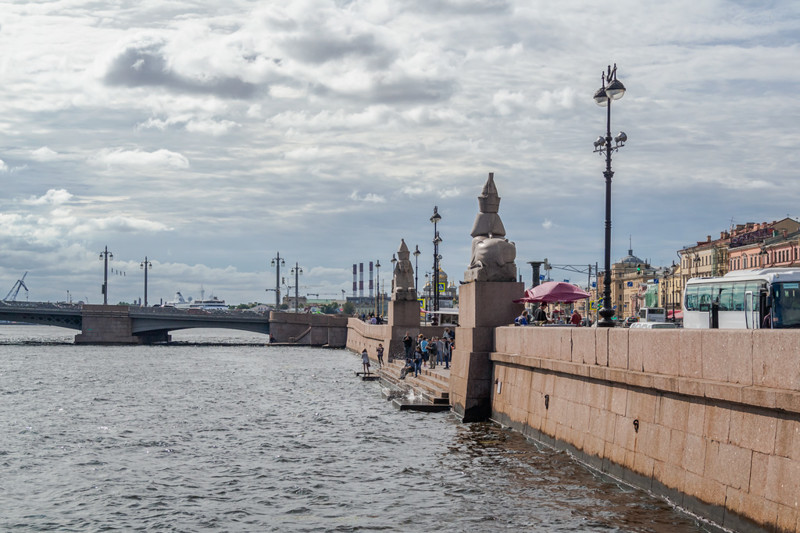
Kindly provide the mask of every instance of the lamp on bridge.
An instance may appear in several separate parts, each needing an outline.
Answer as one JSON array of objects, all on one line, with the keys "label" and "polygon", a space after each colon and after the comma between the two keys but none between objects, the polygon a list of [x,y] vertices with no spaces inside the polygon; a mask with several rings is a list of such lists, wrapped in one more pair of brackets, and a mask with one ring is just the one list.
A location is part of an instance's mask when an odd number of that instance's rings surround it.
[{"label": "lamp on bridge", "polygon": [[598,321],[598,327],[611,327],[615,325],[612,319],[615,313],[611,303],[611,262],[610,258],[611,238],[611,181],[614,174],[611,167],[611,156],[612,152],[622,147],[627,140],[626,134],[622,131],[612,140],[611,131],[611,101],[620,99],[624,95],[626,88],[616,77],[616,63],[613,68],[609,64],[608,72],[601,75],[602,87],[595,92],[593,99],[600,107],[607,107],[607,128],[605,137],[599,137],[594,143],[595,153],[605,153],[606,161],[606,170],[604,171],[605,183],[605,224],[604,271],[603,305],[598,314],[602,317]]},{"label": "lamp on bridge", "polygon": [[303,273],[302,268],[299,267],[299,263],[296,263],[295,267],[292,268],[291,272],[295,277],[295,312],[298,312],[299,308],[299,296],[298,292],[299,286],[299,275]]},{"label": "lamp on bridge", "polygon": [[275,308],[277,312],[280,306],[280,267],[285,266],[285,262],[283,258],[281,258],[278,251],[276,257],[271,259],[271,266],[277,266],[276,275],[276,286],[275,290],[276,294],[276,303]]},{"label": "lamp on bridge", "polygon": [[148,270],[152,268],[152,262],[148,261],[147,255],[144,260],[140,265],[140,268],[144,270],[144,307],[148,307]]},{"label": "lamp on bridge", "polygon": [[107,286],[108,274],[108,261],[113,259],[113,254],[109,251],[106,245],[104,251],[100,253],[99,258],[100,260],[104,260],[104,280],[101,291],[103,295],[104,305],[107,305],[107,292],[108,284]]}]

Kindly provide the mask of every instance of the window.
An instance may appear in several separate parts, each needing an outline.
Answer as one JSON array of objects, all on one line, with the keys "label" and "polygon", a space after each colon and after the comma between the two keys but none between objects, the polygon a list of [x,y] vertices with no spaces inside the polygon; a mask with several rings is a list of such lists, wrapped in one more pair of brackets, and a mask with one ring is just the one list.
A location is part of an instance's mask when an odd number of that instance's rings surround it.
[{"label": "window", "polygon": [[714,285],[710,284],[699,286],[698,295],[698,310],[702,312],[703,311],[710,311],[714,290]]},{"label": "window", "polygon": [[719,299],[719,311],[728,311],[733,309],[732,298],[733,283],[714,284],[714,296]]},{"label": "window", "polygon": [[732,306],[731,310],[736,311],[744,311],[744,301],[745,283],[741,282],[733,283],[732,290]]},{"label": "window", "polygon": [[698,306],[698,285],[687,286],[685,293],[685,301],[684,305],[687,310],[692,311],[697,310]]}]

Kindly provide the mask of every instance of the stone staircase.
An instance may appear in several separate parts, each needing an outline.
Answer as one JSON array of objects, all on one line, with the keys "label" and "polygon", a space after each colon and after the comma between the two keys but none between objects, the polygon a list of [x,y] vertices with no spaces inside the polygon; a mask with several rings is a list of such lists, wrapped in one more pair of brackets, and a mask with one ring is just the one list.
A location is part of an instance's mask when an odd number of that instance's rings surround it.
[{"label": "stone staircase", "polygon": [[378,372],[383,383],[389,387],[385,394],[399,410],[412,410],[429,412],[448,411],[451,407],[449,397],[449,370],[445,370],[442,364],[433,369],[423,367],[419,375],[415,378],[412,372],[403,379],[399,379],[405,361],[399,359],[386,364]]}]

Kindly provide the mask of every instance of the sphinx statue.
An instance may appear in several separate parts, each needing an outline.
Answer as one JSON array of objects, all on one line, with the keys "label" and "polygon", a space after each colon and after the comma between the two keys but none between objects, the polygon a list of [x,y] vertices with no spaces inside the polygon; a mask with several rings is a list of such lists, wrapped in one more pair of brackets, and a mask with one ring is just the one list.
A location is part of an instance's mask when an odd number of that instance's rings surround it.
[{"label": "sphinx statue", "polygon": [[469,268],[465,273],[465,281],[516,281],[517,271],[515,263],[516,253],[515,244],[505,238],[506,232],[498,213],[500,200],[493,178],[493,173],[489,173],[489,177],[478,199],[479,205],[479,212],[476,217],[471,233],[472,239],[471,258]]},{"label": "sphinx statue", "polygon": [[401,243],[397,253],[397,262],[395,263],[393,275],[393,288],[392,297],[394,301],[402,301],[409,300],[416,301],[417,297],[415,286],[413,267],[410,260],[410,251],[402,238]]}]

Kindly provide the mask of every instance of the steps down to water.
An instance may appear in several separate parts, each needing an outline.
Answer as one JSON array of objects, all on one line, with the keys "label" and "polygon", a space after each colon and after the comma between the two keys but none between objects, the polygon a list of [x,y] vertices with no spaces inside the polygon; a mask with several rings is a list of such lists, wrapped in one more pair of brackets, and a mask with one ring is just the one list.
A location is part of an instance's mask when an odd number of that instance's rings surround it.
[{"label": "steps down to water", "polygon": [[405,361],[396,360],[384,365],[378,372],[382,381],[388,387],[384,392],[385,396],[392,401],[394,406],[401,410],[411,410],[427,412],[449,411],[451,407],[449,397],[449,370],[445,370],[443,366],[438,366],[434,369],[424,367],[416,378],[411,372],[404,379],[400,379],[401,372]]}]

